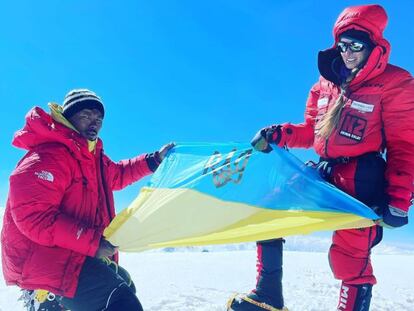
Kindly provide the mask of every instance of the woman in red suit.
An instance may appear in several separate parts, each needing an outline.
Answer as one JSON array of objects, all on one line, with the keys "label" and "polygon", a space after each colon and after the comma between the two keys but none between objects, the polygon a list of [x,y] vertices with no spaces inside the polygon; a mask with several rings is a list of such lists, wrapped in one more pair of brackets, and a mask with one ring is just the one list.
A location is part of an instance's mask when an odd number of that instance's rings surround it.
[{"label": "woman in red suit", "polygon": [[[301,124],[284,124],[267,127],[259,131],[251,142],[258,151],[271,152],[270,144],[285,147],[313,148],[320,157],[318,168],[326,180],[374,209],[383,218],[374,227],[334,231],[332,245],[329,252],[330,263],[334,276],[342,282],[337,310],[356,311],[369,311],[372,287],[376,282],[370,259],[371,249],[382,240],[382,227],[399,227],[408,223],[407,215],[412,199],[414,176],[414,80],[408,71],[388,63],[390,44],[382,35],[388,21],[385,10],[380,5],[365,5],[346,8],[339,16],[334,26],[334,45],[318,54],[318,65],[321,76],[310,92],[305,111],[305,121]],[[281,310],[284,306],[282,291],[282,239],[258,242],[258,280],[255,291],[230,302],[231,310],[253,311],[258,310]]]}]

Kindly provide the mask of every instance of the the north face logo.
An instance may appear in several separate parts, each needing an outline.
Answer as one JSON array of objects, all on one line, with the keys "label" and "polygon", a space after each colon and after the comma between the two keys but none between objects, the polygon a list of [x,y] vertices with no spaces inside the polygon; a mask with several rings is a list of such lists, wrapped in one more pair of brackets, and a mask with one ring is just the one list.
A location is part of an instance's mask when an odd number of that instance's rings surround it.
[{"label": "the north face logo", "polygon": [[35,175],[40,179],[46,180],[47,181],[52,182],[54,181],[54,177],[53,174],[47,171],[42,171],[40,172],[35,172]]}]

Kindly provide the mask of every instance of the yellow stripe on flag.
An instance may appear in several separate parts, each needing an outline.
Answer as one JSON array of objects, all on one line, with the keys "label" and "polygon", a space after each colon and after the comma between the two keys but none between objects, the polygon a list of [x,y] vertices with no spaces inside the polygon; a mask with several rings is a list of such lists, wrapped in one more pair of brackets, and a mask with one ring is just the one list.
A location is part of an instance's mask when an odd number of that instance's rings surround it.
[{"label": "yellow stripe on flag", "polygon": [[136,200],[116,217],[105,231],[104,234],[112,244],[119,246],[120,250],[132,252],[162,247],[219,244],[263,240],[291,235],[306,234],[314,231],[364,227],[374,225],[371,220],[346,213],[332,213],[291,210],[273,210],[256,207],[241,203],[226,202],[194,190],[181,188],[175,189],[161,188],[152,188],[144,187]]}]

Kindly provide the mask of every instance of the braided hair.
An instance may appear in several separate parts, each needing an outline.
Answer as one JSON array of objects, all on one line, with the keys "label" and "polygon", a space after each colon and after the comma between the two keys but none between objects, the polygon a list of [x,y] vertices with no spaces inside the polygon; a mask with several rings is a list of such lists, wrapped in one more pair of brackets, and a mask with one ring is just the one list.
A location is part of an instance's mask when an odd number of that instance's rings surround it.
[{"label": "braided hair", "polygon": [[330,110],[324,115],[322,119],[319,123],[316,129],[316,135],[320,136],[326,139],[330,136],[332,132],[338,125],[340,118],[341,112],[345,105],[346,101],[345,95],[351,82],[355,77],[360,69],[358,68],[353,68],[345,81],[340,85],[341,90],[340,95],[331,110]]}]

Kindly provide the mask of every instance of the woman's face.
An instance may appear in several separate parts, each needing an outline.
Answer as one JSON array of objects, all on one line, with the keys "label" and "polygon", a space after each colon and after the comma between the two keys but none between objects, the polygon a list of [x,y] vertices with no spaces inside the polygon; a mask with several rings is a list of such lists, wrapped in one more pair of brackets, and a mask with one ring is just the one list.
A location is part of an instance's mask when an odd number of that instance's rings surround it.
[{"label": "woman's face", "polygon": [[355,68],[361,68],[366,62],[371,52],[369,48],[363,43],[357,40],[350,38],[342,37],[337,44],[339,50],[344,63],[347,69],[351,70]]}]

